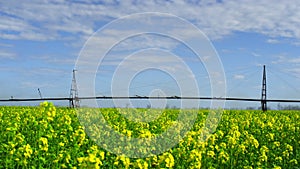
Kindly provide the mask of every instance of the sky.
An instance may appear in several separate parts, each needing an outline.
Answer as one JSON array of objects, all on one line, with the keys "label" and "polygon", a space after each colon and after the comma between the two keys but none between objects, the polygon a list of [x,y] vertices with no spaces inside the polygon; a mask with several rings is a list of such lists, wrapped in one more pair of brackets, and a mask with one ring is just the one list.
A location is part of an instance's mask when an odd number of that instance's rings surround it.
[{"label": "sky", "polygon": [[[262,68],[263,64],[267,66],[267,98],[272,99],[300,99],[300,62],[300,1],[294,0],[278,1],[266,0],[257,2],[248,0],[241,1],[235,0],[188,0],[144,1],[138,0],[116,1],[76,0],[72,1],[54,0],[50,1],[46,0],[0,1],[0,69],[1,99],[17,98],[39,98],[38,87],[44,97],[69,97],[72,78],[72,69],[76,69],[79,92],[79,96],[95,95],[106,96],[136,95],[145,96],[199,96],[261,98]],[[243,108],[251,106],[259,107],[260,103],[226,102],[225,107],[232,107]],[[6,104],[23,105],[37,105],[33,103],[17,102],[19,103],[0,103],[2,105]],[[148,103],[136,101],[132,102],[136,107],[143,106]],[[166,102],[153,101],[150,103],[159,107]],[[200,106],[210,106],[209,102],[201,101]],[[102,101],[103,106],[113,104],[108,101]],[[68,105],[68,102],[57,102],[58,105]],[[116,101],[116,104],[125,105],[129,103]],[[178,106],[178,100],[168,104]],[[275,107],[277,103],[269,105]]]}]

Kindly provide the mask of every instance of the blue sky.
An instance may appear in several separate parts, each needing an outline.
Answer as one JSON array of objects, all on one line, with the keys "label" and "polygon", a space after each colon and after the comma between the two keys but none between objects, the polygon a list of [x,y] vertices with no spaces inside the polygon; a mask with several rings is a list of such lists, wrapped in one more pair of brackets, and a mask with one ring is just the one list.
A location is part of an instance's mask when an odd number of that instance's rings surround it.
[{"label": "blue sky", "polygon": [[[300,2],[295,0],[276,2],[269,0],[258,2],[248,0],[241,2],[236,0],[220,1],[199,1],[195,0],[183,1],[100,1],[93,0],[87,1],[64,1],[60,0],[48,1],[0,1],[0,79],[1,89],[0,98],[39,98],[37,87],[41,90],[43,97],[68,97],[71,84],[72,72],[81,50],[88,39],[95,32],[116,19],[131,14],[147,12],[158,12],[171,14],[184,19],[193,24],[207,36],[216,50],[222,63],[226,79],[227,97],[235,97],[260,98],[262,65],[267,64],[268,98],[275,99],[300,99],[300,89],[299,85],[300,71]],[[200,95],[210,96],[211,88],[205,68],[200,60],[195,59],[192,52],[181,43],[171,38],[154,35],[141,35],[124,40],[108,53],[99,68],[95,80],[95,95],[112,95],[111,90],[113,74],[118,66],[115,62],[120,62],[120,56],[126,57],[141,49],[150,48],[162,49],[160,54],[155,55],[163,57],[164,50],[168,49],[186,62],[187,66],[191,69],[198,84]],[[165,72],[153,70],[138,73],[132,80],[129,90],[129,95],[180,95],[179,88],[174,79]],[[116,37],[122,31],[138,30],[141,23],[123,26],[114,29],[107,30],[99,40],[98,47]],[[154,53],[145,52],[142,59],[132,59],[132,67],[148,61],[152,63]],[[159,65],[173,73],[181,68],[163,58]],[[233,107],[259,106],[259,103],[249,103],[227,102],[226,107]],[[124,88],[120,82],[115,89],[121,95]],[[159,18],[153,21],[153,25],[168,21]],[[33,105],[38,103],[16,103],[20,105]],[[172,28],[167,25],[161,29],[167,30]],[[182,77],[179,81],[185,81],[184,75],[177,75]],[[68,103],[62,102],[57,104],[67,105]],[[207,101],[202,106],[207,106]]]}]

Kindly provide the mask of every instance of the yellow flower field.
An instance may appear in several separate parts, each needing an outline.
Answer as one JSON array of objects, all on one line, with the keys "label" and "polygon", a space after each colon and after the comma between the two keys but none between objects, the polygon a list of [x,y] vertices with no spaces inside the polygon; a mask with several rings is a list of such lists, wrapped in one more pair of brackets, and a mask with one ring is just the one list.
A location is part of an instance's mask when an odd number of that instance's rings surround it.
[{"label": "yellow flower field", "polygon": [[[201,141],[204,123],[209,110],[198,110],[198,115],[191,131],[171,149],[160,154],[154,154],[146,158],[129,158],[124,155],[116,155],[104,149],[105,145],[99,146],[86,134],[87,128],[81,125],[77,117],[77,111],[73,109],[54,107],[52,103],[44,102],[38,107],[0,107],[0,168],[123,168],[240,168],[248,169],[253,168],[286,168],[297,169],[300,165],[300,111],[269,111],[264,113],[257,110],[225,110],[216,131],[205,142]],[[158,110],[140,109],[142,118],[145,111],[153,111],[156,116],[158,111],[162,111],[158,119],[150,122],[133,122],[123,116],[119,112],[130,113],[131,109],[103,108],[99,110],[113,129],[123,135],[134,138],[151,138],[161,134],[173,124],[175,124],[179,110],[174,109]],[[92,121],[97,119],[95,114],[86,119]],[[97,126],[90,126],[90,130],[97,130]],[[183,110],[188,112],[196,110]]]}]

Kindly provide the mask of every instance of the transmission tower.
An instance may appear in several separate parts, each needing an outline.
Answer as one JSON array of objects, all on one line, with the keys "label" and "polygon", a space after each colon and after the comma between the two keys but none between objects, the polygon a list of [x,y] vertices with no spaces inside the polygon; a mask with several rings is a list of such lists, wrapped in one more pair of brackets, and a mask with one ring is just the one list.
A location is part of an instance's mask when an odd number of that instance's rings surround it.
[{"label": "transmission tower", "polygon": [[267,96],[266,81],[266,73],[265,64],[263,67],[263,73],[262,88],[261,101],[261,105],[262,111],[267,111],[267,100],[266,102]]},{"label": "transmission tower", "polygon": [[70,95],[69,106],[72,108],[76,108],[80,107],[78,96],[78,92],[76,80],[75,74],[76,70],[74,69],[73,68],[72,82],[70,91]]},{"label": "transmission tower", "polygon": [[38,93],[41,99],[42,99],[42,95],[40,89],[38,87]]}]

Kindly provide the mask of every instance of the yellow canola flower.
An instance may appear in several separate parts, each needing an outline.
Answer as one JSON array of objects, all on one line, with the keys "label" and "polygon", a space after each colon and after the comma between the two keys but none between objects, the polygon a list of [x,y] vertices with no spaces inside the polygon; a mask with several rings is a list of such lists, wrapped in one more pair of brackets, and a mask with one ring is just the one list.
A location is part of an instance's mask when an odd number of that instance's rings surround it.
[{"label": "yellow canola flower", "polygon": [[194,159],[194,157],[197,161],[201,161],[202,157],[202,156],[201,152],[194,149],[195,150],[192,150],[190,154],[190,158]]},{"label": "yellow canola flower", "polygon": [[41,137],[40,140],[45,146],[46,144],[47,146],[48,142],[47,138],[43,137]]},{"label": "yellow canola flower", "polygon": [[104,160],[105,156],[105,152],[102,151],[98,154],[100,154],[101,160]]},{"label": "yellow canola flower", "polygon": [[46,101],[43,102],[42,103],[41,101],[40,106],[45,107],[46,107],[48,106],[48,102]]},{"label": "yellow canola flower", "polygon": [[265,153],[262,153],[262,154],[259,158],[260,161],[263,162],[267,162],[268,158]]},{"label": "yellow canola flower", "polygon": [[96,158],[95,154],[89,154],[89,158],[88,156],[89,161],[93,163],[96,162]]},{"label": "yellow canola flower", "polygon": [[102,164],[101,160],[98,158],[96,158],[95,168],[99,169],[101,167],[98,167],[102,165]]},{"label": "yellow canola flower", "polygon": [[294,163],[296,166],[298,163],[299,162],[295,159],[293,159],[288,162],[290,163]]},{"label": "yellow canola flower", "polygon": [[272,127],[273,127],[273,123],[269,122],[267,122],[267,126]]},{"label": "yellow canola flower", "polygon": [[24,154],[25,158],[30,158],[32,153],[33,153],[33,150],[32,150],[30,145],[28,143],[25,147],[25,151]]},{"label": "yellow canola flower", "polygon": [[166,166],[166,167],[171,168],[173,167],[175,162],[174,163],[174,158],[172,154],[170,153],[168,153],[168,155],[166,159],[165,158]]},{"label": "yellow canola flower", "polygon": [[236,143],[236,138],[232,137],[229,137],[228,142],[230,146],[231,144],[231,148],[235,147],[233,146],[236,145],[237,141]]},{"label": "yellow canola flower", "polygon": [[10,141],[8,142],[13,149],[16,145],[16,144]]},{"label": "yellow canola flower", "polygon": [[16,149],[14,149],[10,151],[9,154],[12,155],[16,152]]},{"label": "yellow canola flower", "polygon": [[123,133],[127,136],[130,137],[132,136],[132,131],[124,129],[122,132]]},{"label": "yellow canola flower", "polygon": [[286,149],[291,152],[293,151],[293,147],[291,145],[287,144],[286,145]]},{"label": "yellow canola flower", "polygon": [[63,122],[67,125],[70,125],[72,121],[71,117],[69,115],[65,115],[64,117],[64,121],[66,122]]},{"label": "yellow canola flower", "polygon": [[251,166],[244,166],[243,169],[253,169],[253,167]]},{"label": "yellow canola flower", "polygon": [[140,169],[148,169],[148,163],[145,161],[140,159],[139,158],[136,162],[137,167]]},{"label": "yellow canola flower", "polygon": [[226,143],[222,142],[220,145],[220,147],[222,147],[224,149],[226,149],[227,145],[226,147]]},{"label": "yellow canola flower", "polygon": [[214,158],[215,154],[214,151],[208,151],[207,154],[209,157]]},{"label": "yellow canola flower", "polygon": [[142,130],[140,136],[142,138],[151,138],[152,134],[149,130]]},{"label": "yellow canola flower", "polygon": [[268,139],[268,141],[273,141],[274,139],[274,135],[276,134],[272,133],[268,133],[267,135]]},{"label": "yellow canola flower", "polygon": [[98,150],[98,146],[96,145],[94,145],[89,148],[91,149],[86,151],[89,153],[96,153]]},{"label": "yellow canola flower", "polygon": [[254,137],[252,140],[252,143],[256,149],[257,148],[259,147],[259,143]]},{"label": "yellow canola flower", "polygon": [[280,146],[280,142],[276,141],[272,144],[274,144],[274,146],[279,147]]},{"label": "yellow canola flower", "polygon": [[70,163],[71,157],[69,154],[67,154],[66,159],[65,159],[67,163]]},{"label": "yellow canola flower", "polygon": [[211,144],[215,144],[216,139],[215,135],[211,135],[210,140],[211,140]]},{"label": "yellow canola flower", "polygon": [[229,159],[229,157],[228,153],[227,153],[223,151],[221,151],[218,157],[219,161],[220,159],[222,163],[226,163]]},{"label": "yellow canola flower", "polygon": [[42,142],[42,145],[39,145],[39,149],[40,148],[44,151],[48,151],[48,139],[44,137],[42,137],[38,140]]},{"label": "yellow canola flower", "polygon": [[126,169],[129,168],[129,167],[131,163],[130,162],[130,158],[123,156],[121,156],[120,159],[125,166]]},{"label": "yellow canola flower", "polygon": [[243,154],[244,154],[246,150],[246,146],[244,144],[240,144],[242,145],[239,145],[239,151],[240,149]]},{"label": "yellow canola flower", "polygon": [[290,153],[288,152],[290,151],[286,150],[282,153],[284,155],[282,156],[289,158]]},{"label": "yellow canola flower", "polygon": [[47,113],[48,117],[55,117],[56,113],[55,109],[51,110],[50,109]]},{"label": "yellow canola flower", "polygon": [[283,158],[282,160],[282,157],[275,157],[275,160],[281,162],[282,162]]},{"label": "yellow canola flower", "polygon": [[269,150],[266,146],[262,146],[260,150],[262,153],[268,152]]},{"label": "yellow canola flower", "polygon": [[221,137],[225,136],[224,135],[224,133],[220,130],[216,133]]},{"label": "yellow canola flower", "polygon": [[81,164],[84,160],[85,162],[85,157],[80,157],[78,158],[77,159],[78,163]]}]

